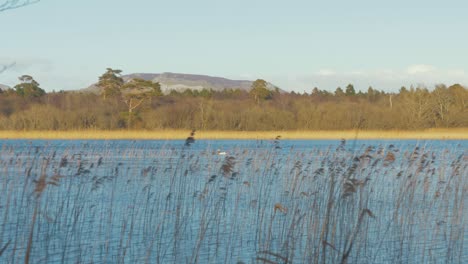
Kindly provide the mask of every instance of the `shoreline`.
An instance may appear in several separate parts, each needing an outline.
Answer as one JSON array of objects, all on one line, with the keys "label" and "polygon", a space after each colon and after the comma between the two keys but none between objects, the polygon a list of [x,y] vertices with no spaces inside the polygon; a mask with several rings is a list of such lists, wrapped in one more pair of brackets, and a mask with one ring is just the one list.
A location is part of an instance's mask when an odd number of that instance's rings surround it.
[{"label": "shoreline", "polygon": [[[275,139],[278,135],[283,139],[297,139],[312,140],[341,139],[400,139],[398,140],[411,139],[454,140],[468,140],[468,128],[457,128],[455,129],[434,129],[410,131],[406,130],[346,130],[338,131],[334,130],[326,131],[225,131],[196,131],[195,139],[260,139],[264,140]],[[73,140],[100,140],[122,140],[127,139],[132,140],[178,140],[185,139],[190,135],[190,130],[114,130],[110,131],[90,130],[78,130],[74,131],[0,131],[0,140],[17,139],[35,139],[62,140],[66,139]]]}]

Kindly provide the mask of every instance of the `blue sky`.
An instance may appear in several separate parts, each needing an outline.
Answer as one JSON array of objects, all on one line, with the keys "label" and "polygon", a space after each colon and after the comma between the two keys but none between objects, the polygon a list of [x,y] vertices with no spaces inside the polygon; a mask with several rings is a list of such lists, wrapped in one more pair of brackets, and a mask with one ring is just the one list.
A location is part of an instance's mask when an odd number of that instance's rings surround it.
[{"label": "blue sky", "polygon": [[171,72],[201,74],[238,79],[265,79],[286,90],[305,91],[309,92],[316,86],[322,89],[333,90],[352,82],[356,88],[366,90],[368,86],[389,91],[397,91],[401,86],[424,84],[430,87],[437,83],[457,83],[468,84],[468,1],[424,1],[414,0],[372,1],[362,0],[346,1],[282,0],[238,0],[234,1],[212,0],[185,1],[179,0],[164,1],[152,0],[82,0],[78,1],[42,0],[37,4],[0,13],[0,65],[16,63],[14,67],[0,74],[0,84],[15,85],[20,74],[31,74],[47,91],[83,88],[96,81],[107,67],[122,69],[124,73],[145,72]]}]

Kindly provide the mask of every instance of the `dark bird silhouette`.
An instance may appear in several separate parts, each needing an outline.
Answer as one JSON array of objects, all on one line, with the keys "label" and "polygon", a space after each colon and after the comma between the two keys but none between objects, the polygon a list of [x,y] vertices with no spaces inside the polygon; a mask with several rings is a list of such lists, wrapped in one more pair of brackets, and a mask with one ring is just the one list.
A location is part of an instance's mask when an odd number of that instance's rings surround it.
[{"label": "dark bird silhouette", "polygon": [[185,142],[185,146],[189,146],[195,142],[195,138],[194,138],[196,130],[192,130],[192,133],[191,131],[189,138],[188,136]]}]

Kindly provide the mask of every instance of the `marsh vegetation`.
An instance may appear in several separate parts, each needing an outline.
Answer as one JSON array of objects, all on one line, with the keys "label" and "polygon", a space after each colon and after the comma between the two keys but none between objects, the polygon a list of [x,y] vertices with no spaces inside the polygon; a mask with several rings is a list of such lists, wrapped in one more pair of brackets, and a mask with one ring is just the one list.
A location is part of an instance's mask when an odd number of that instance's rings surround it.
[{"label": "marsh vegetation", "polygon": [[[230,263],[465,263],[468,259],[468,235],[466,231],[468,212],[468,162],[466,141],[295,141],[278,139],[269,141],[242,140],[218,141],[32,141],[22,140],[0,141],[0,263],[11,263]],[[225,155],[216,154],[219,148]]]}]

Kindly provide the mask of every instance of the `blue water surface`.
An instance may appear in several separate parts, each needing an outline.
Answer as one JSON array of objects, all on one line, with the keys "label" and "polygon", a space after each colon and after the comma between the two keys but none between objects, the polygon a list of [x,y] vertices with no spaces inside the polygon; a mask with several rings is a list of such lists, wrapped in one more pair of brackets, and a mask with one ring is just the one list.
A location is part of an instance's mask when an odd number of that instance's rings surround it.
[{"label": "blue water surface", "polygon": [[30,254],[31,263],[216,263],[339,263],[345,260],[349,263],[468,263],[468,234],[465,226],[468,221],[468,141],[456,140],[197,140],[188,147],[183,140],[0,140],[0,263],[20,263]]}]

